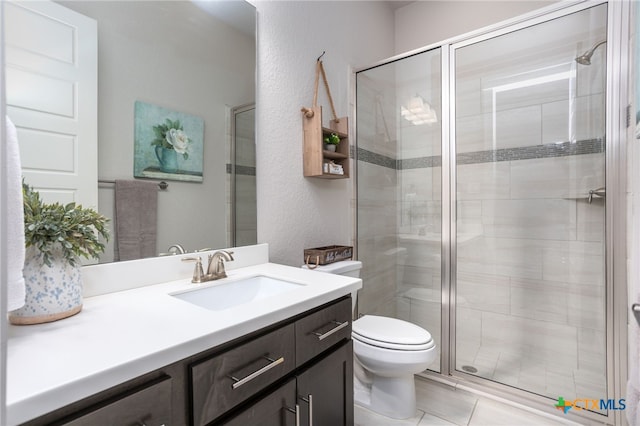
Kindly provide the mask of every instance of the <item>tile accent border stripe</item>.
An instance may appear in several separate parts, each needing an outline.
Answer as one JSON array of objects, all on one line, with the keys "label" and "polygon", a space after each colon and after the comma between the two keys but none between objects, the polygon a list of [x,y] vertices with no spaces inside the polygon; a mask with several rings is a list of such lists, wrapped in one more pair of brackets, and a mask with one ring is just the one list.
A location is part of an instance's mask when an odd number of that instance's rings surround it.
[{"label": "tile accent border stripe", "polygon": [[[236,175],[256,176],[256,168],[257,167],[236,165]],[[232,171],[232,166],[229,162],[226,165],[226,173],[231,175]]]},{"label": "tile accent border stripe", "polygon": [[604,141],[601,139],[589,139],[591,140],[578,141],[574,143],[568,142],[541,145],[518,148],[509,148],[486,151],[481,151],[470,153],[462,153],[457,155],[457,164],[469,164],[493,162],[523,160],[547,158],[560,157],[576,155],[599,153],[604,152]]},{"label": "tile accent border stripe", "polygon": [[[494,162],[539,159],[598,153],[604,152],[605,139],[591,139],[574,142],[566,142],[533,146],[516,148],[508,148],[457,154],[457,165],[485,163]],[[441,156],[433,156],[404,159],[396,159],[361,148],[357,148],[357,160],[396,170],[441,167]]]},{"label": "tile accent border stripe", "polygon": [[393,169],[398,169],[398,160],[392,158],[387,156],[363,149],[358,147],[357,150],[357,160],[362,161],[376,165]]}]

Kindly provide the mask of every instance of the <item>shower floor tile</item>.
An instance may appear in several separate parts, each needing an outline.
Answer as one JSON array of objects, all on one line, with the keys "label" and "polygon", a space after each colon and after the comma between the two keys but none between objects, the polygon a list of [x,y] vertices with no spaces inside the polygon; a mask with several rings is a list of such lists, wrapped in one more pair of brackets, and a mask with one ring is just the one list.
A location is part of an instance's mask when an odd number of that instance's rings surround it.
[{"label": "shower floor tile", "polygon": [[457,355],[457,370],[470,372],[462,367],[469,366],[478,370],[470,374],[510,386],[523,389],[553,398],[560,396],[573,399],[580,398],[602,398],[606,396],[606,383],[603,374],[594,373],[596,368],[590,370],[567,367],[554,362],[517,353],[511,353],[480,345],[474,350],[467,347],[467,352]]}]

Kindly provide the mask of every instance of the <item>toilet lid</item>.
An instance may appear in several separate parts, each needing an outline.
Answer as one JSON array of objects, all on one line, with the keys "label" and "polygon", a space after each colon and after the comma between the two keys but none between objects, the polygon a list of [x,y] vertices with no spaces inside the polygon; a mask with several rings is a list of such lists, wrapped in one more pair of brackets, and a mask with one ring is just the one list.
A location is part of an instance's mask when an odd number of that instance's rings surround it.
[{"label": "toilet lid", "polygon": [[353,322],[352,327],[352,337],[365,343],[385,348],[403,350],[426,350],[436,345],[429,332],[423,328],[409,322],[393,318],[370,315],[366,315]]}]

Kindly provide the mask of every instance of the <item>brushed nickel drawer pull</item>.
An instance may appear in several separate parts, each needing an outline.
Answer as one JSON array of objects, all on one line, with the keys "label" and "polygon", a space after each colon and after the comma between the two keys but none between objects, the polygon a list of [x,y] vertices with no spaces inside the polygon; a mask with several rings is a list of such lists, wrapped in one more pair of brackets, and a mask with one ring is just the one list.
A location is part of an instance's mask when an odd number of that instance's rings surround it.
[{"label": "brushed nickel drawer pull", "polygon": [[275,360],[266,356],[261,357],[271,362],[269,364],[256,371],[241,379],[238,378],[232,375],[227,376],[235,382],[232,386],[233,389],[236,389],[266,372],[280,364],[284,362],[284,357],[281,357]]},{"label": "brushed nickel drawer pull", "polygon": [[308,394],[308,398],[300,397],[301,399],[309,405],[308,418],[308,426],[313,426],[313,399],[312,394]]},{"label": "brushed nickel drawer pull", "polygon": [[326,338],[344,328],[348,326],[349,325],[349,321],[342,322],[334,321],[330,321],[334,324],[338,325],[325,333],[312,332],[313,335],[317,336],[319,341],[320,341]]},{"label": "brushed nickel drawer pull", "polygon": [[300,408],[298,404],[296,404],[294,409],[287,407],[285,407],[287,411],[288,411],[295,414],[296,418],[296,421],[295,426],[300,426]]}]

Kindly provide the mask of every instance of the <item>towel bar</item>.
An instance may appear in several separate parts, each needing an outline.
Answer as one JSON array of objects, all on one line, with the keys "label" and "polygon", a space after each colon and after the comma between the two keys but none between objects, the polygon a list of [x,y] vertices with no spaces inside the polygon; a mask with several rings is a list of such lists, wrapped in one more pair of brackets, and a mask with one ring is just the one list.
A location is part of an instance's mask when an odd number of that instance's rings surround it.
[{"label": "towel bar", "polygon": [[[160,190],[166,190],[168,187],[169,186],[167,182],[163,181],[162,181],[158,183],[158,186]],[[99,178],[98,183],[111,184],[115,184],[115,180],[106,180],[100,179]]]}]

